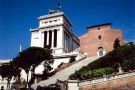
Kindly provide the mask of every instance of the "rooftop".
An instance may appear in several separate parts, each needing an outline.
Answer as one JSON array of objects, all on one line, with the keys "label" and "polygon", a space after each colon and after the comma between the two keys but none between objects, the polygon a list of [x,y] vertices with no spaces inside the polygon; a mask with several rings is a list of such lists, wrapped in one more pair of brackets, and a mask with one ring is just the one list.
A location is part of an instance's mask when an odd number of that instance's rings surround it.
[{"label": "rooftop", "polygon": [[103,26],[111,26],[111,23],[105,23],[103,24],[96,25],[90,26],[88,26],[87,29],[92,28]]},{"label": "rooftop", "polygon": [[58,16],[64,15],[64,13],[60,11],[56,11],[58,12],[54,12],[50,14],[49,12],[47,15],[40,16],[38,19],[45,19],[53,17]]}]

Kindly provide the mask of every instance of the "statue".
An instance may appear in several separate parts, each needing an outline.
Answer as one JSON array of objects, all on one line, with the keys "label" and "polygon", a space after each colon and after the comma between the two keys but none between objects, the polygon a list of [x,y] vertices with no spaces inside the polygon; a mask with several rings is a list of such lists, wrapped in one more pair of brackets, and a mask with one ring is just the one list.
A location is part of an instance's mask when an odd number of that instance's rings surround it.
[{"label": "statue", "polygon": [[58,3],[57,6],[57,11],[60,11],[61,6],[62,7],[60,3]]},{"label": "statue", "polygon": [[53,10],[49,9],[48,12],[48,14],[52,14],[56,12],[56,10]]},{"label": "statue", "polygon": [[60,3],[58,3],[57,6],[56,10],[52,10],[50,9],[48,10],[48,14],[51,14],[59,12],[61,7]]}]

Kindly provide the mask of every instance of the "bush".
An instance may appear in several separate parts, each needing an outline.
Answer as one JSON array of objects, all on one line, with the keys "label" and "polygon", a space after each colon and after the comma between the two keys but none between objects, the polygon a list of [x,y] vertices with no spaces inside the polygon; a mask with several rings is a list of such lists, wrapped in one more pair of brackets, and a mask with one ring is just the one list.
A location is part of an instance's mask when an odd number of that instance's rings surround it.
[{"label": "bush", "polygon": [[[80,79],[81,80],[86,79],[90,79],[94,78],[101,77],[104,75],[108,75],[113,73],[114,71],[115,70],[111,67],[104,68],[100,68],[92,70],[89,70],[85,67],[82,68],[84,69],[80,69],[80,70],[75,72],[74,74],[70,75],[69,79],[73,79],[71,80],[76,79]],[[85,68],[86,68],[86,69],[85,70]]]},{"label": "bush", "polygon": [[74,62],[75,60],[76,62],[75,56],[71,56],[69,62],[70,63]]},{"label": "bush", "polygon": [[122,67],[124,71],[127,71],[135,69],[135,57],[130,58],[129,60],[125,60],[122,64]]},{"label": "bush", "polygon": [[81,69],[76,72],[69,77],[71,79],[91,79],[91,78],[103,76],[105,74],[107,75],[112,73],[118,69],[119,65],[123,67],[121,68],[125,70],[123,71],[127,71],[135,69],[135,45],[124,45],[120,47],[116,49],[115,49],[112,51],[108,53],[104,56],[100,58],[95,61],[94,61],[86,66],[81,68]]},{"label": "bush", "polygon": [[[89,64],[88,65],[87,67],[91,68],[92,70],[98,68],[113,67],[115,66],[114,70],[115,68],[115,71],[120,63],[121,65],[124,61],[125,63],[125,60],[129,60],[127,61],[131,63],[133,62],[135,58],[132,57],[135,57],[135,45],[124,45],[119,48],[115,49],[112,51],[108,53],[104,56]],[[135,67],[134,64],[131,64],[131,66]]]}]

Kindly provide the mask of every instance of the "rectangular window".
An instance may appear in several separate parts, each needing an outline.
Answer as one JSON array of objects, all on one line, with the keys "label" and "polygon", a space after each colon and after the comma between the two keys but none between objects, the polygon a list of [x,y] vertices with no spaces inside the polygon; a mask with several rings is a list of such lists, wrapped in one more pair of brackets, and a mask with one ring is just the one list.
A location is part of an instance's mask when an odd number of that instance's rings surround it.
[{"label": "rectangular window", "polygon": [[103,51],[99,51],[99,56],[103,56]]},{"label": "rectangular window", "polygon": [[101,40],[102,39],[101,36],[98,36],[98,39]]},{"label": "rectangular window", "polygon": [[44,22],[47,23],[49,22]]},{"label": "rectangular window", "polygon": [[49,21],[49,23],[52,23],[52,21]]},{"label": "rectangular window", "polygon": [[54,20],[54,22],[57,22],[57,20]]}]

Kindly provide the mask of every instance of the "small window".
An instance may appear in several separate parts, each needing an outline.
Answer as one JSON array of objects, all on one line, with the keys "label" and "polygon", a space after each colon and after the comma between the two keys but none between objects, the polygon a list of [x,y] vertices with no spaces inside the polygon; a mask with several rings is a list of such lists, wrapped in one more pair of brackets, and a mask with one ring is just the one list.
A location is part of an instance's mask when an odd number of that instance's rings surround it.
[{"label": "small window", "polygon": [[100,30],[100,28],[97,29]]},{"label": "small window", "polygon": [[102,39],[101,36],[102,35],[98,36],[98,39],[101,40]]},{"label": "small window", "polygon": [[103,51],[99,51],[99,56],[103,56]]},{"label": "small window", "polygon": [[98,56],[103,56],[104,55],[103,50],[104,52],[103,47],[99,47],[98,50]]},{"label": "small window", "polygon": [[57,20],[54,20],[54,22],[57,22]]},{"label": "small window", "polygon": [[49,21],[49,23],[52,23],[52,21]]},{"label": "small window", "polygon": [[47,23],[49,22],[45,22],[43,23]]}]

